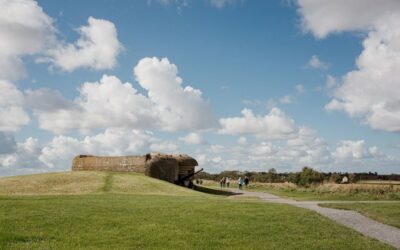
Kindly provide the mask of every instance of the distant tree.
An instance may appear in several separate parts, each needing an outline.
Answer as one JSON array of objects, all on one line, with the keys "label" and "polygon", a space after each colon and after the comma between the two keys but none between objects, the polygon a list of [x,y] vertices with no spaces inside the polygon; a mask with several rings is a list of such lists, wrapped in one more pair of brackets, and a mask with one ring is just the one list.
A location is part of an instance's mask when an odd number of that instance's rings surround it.
[{"label": "distant tree", "polygon": [[349,183],[355,183],[356,181],[356,175],[354,173],[350,173],[348,176]]},{"label": "distant tree", "polygon": [[278,178],[278,176],[277,172],[275,168],[272,168],[268,170],[267,177],[268,182],[274,183],[277,182]]},{"label": "distant tree", "polygon": [[304,167],[300,173],[297,185],[305,187],[309,187],[311,185],[320,184],[323,182],[324,178],[323,174],[309,167]]},{"label": "distant tree", "polygon": [[300,173],[299,173],[292,172],[288,174],[287,181],[295,184],[298,184],[300,176]]},{"label": "distant tree", "polygon": [[342,178],[340,174],[335,172],[333,173],[332,173],[329,179],[330,182],[339,183],[341,182]]}]

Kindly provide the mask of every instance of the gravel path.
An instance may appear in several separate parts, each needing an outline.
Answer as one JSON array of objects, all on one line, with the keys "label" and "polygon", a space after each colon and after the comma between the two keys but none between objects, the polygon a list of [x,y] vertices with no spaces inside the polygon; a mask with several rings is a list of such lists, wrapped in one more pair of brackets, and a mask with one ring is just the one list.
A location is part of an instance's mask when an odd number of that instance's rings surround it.
[{"label": "gravel path", "polygon": [[[321,207],[317,204],[324,203],[350,203],[353,201],[294,201],[296,200],[282,198],[278,196],[262,192],[256,192],[240,191],[236,189],[230,189],[230,191],[248,196],[257,197],[267,202],[288,204],[303,208],[309,209],[314,211],[340,224],[355,230],[366,236],[371,237],[386,243],[400,250],[400,229],[398,228],[381,223],[364,216],[357,212],[353,211],[329,208]],[[365,203],[387,203],[384,201],[365,201]]]}]

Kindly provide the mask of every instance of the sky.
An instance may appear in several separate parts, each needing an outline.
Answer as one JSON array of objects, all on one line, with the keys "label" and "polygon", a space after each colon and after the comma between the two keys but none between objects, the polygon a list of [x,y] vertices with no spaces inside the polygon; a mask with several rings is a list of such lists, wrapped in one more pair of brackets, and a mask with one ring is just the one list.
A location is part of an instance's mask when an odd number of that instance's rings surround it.
[{"label": "sky", "polygon": [[194,157],[207,172],[230,170],[266,171],[273,167],[279,172],[297,171],[306,165],[322,171],[400,173],[400,25],[400,2],[396,0],[282,0],[266,1],[244,0],[164,0],[122,1],[100,0],[92,1],[0,0],[0,176],[69,170],[73,156],[81,154],[104,155],[140,155],[148,152],[185,153]]}]

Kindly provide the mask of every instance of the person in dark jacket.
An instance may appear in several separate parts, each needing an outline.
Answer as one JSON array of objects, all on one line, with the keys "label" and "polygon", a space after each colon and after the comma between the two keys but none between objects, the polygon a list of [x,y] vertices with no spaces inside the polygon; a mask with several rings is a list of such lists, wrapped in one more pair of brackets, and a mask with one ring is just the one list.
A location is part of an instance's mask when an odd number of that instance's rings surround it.
[{"label": "person in dark jacket", "polygon": [[249,178],[246,176],[245,175],[244,182],[246,189],[247,189],[249,182]]}]

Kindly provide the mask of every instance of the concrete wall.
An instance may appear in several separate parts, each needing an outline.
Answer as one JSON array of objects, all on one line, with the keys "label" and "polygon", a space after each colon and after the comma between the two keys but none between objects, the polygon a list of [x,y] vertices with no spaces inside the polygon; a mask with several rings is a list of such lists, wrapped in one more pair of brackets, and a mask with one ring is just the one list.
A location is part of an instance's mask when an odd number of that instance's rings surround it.
[{"label": "concrete wall", "polygon": [[128,172],[132,172],[145,173],[145,160],[146,160],[145,156],[114,156],[110,157],[102,156],[85,156],[81,155],[77,156],[73,159],[72,166],[72,171],[87,170],[107,171]]},{"label": "concrete wall", "polygon": [[131,172],[144,173],[148,176],[171,182],[173,183],[185,176],[194,172],[194,168],[198,165],[197,161],[193,158],[187,155],[171,155],[154,153],[141,156],[102,156],[80,155],[75,157],[72,162],[72,171],[80,171],[84,170],[101,171],[126,172]]}]

